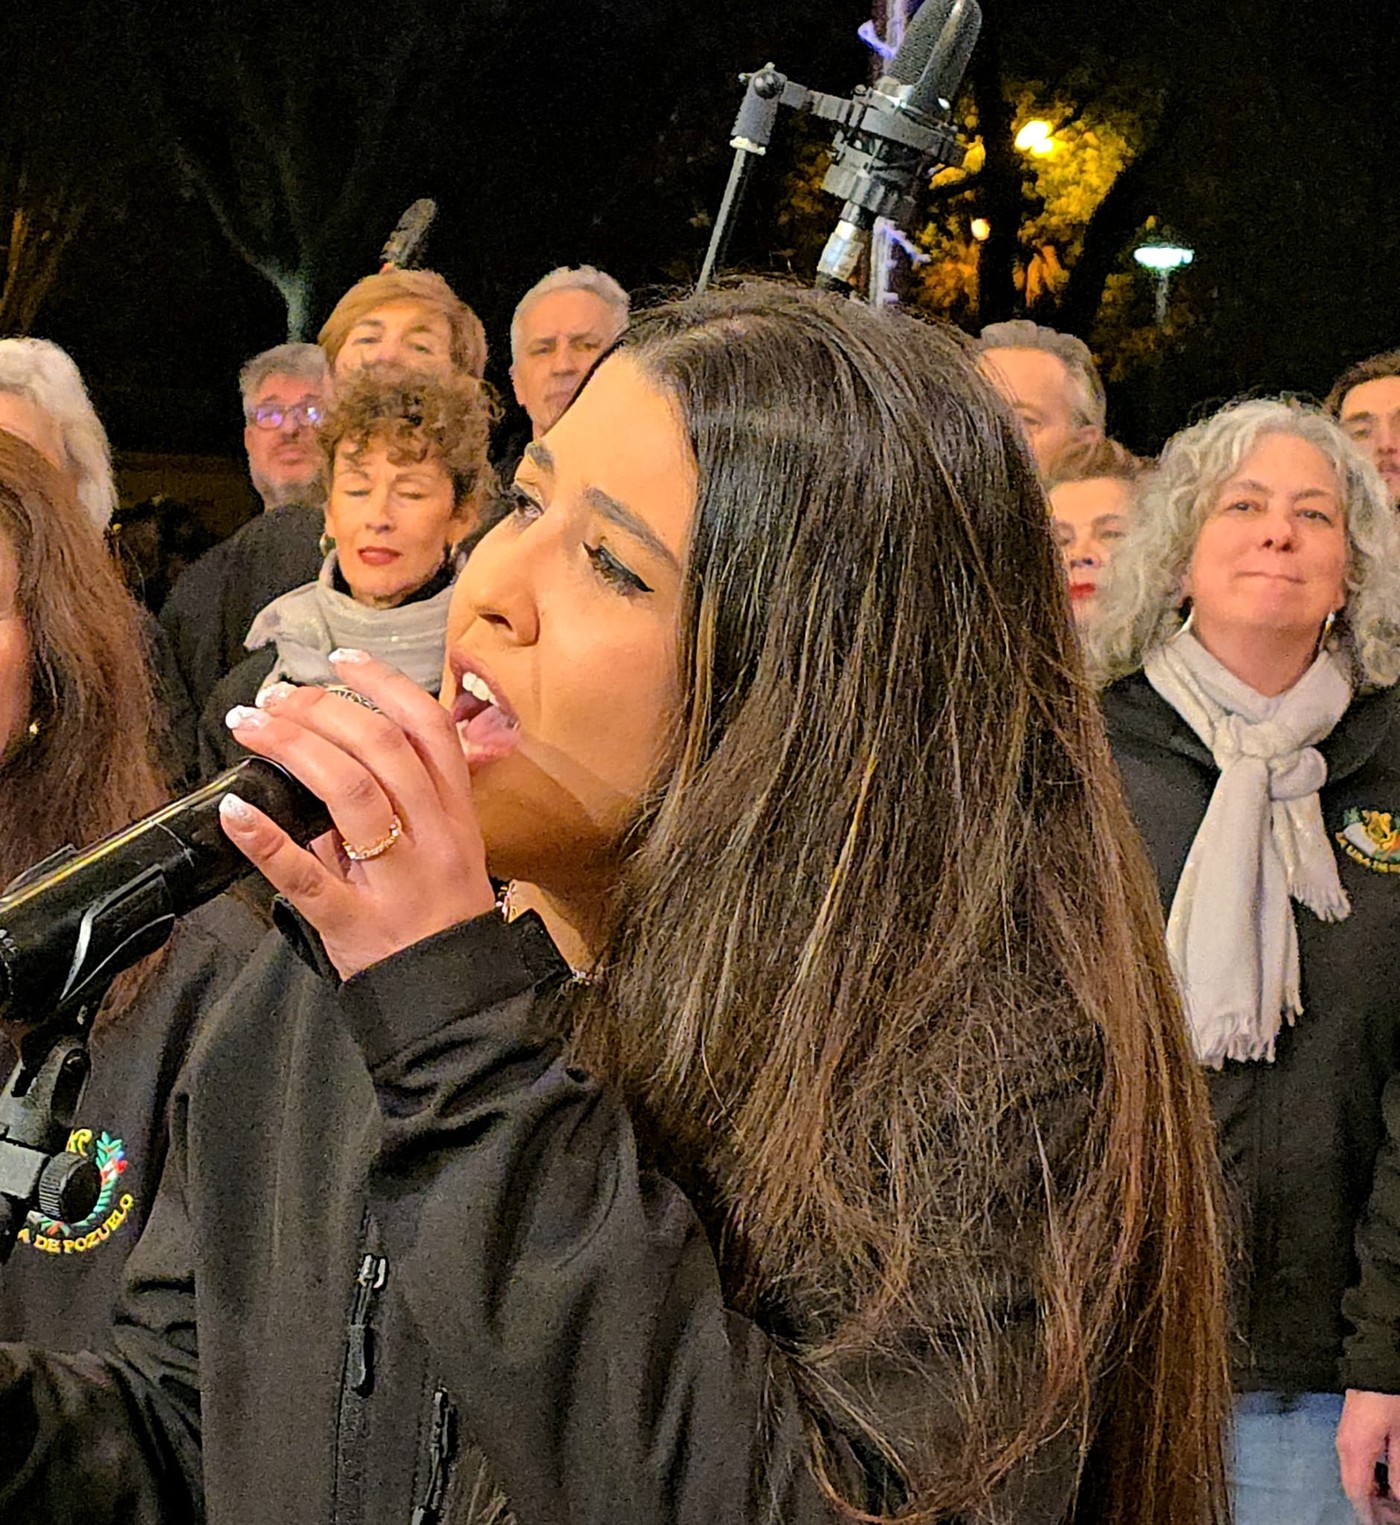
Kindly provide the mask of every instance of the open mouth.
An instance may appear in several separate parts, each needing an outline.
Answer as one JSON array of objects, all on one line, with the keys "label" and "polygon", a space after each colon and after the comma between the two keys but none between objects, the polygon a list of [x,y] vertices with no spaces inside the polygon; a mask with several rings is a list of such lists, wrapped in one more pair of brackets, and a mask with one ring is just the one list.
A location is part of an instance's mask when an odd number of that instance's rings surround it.
[{"label": "open mouth", "polygon": [[485,679],[473,671],[465,670],[458,675],[459,692],[452,706],[451,717],[457,730],[468,765],[487,762],[508,755],[519,746],[519,724],[515,716],[497,696]]}]

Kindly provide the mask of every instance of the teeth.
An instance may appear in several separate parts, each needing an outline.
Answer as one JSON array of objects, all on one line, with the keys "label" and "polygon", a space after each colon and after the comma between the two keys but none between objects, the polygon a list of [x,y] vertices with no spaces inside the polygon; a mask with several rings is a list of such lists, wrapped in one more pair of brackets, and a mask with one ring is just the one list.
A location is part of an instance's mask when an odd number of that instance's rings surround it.
[{"label": "teeth", "polygon": [[471,672],[464,672],[461,677],[461,686],[462,690],[485,703],[497,706],[497,701],[491,689],[481,677]]}]

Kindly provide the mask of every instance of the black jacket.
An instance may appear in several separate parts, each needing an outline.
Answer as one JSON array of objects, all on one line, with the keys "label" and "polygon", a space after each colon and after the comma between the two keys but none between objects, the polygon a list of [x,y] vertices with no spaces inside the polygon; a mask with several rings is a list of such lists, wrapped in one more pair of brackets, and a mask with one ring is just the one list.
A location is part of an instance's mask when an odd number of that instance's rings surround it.
[{"label": "black jacket", "polygon": [[[0,1519],[39,1499],[47,1525],[195,1519],[201,1481],[213,1525],[283,1522],[570,1525],[815,1525],[835,1518],[806,1469],[804,1425],[790,1369],[758,1327],[724,1307],[713,1251],[691,1206],[673,1184],[640,1166],[627,1114],[607,1090],[561,1060],[552,992],[570,977],[539,922],[486,916],[426,940],[337,986],[304,967],[274,935],[205,1030],[172,1103],[170,1159],[154,1213],[131,1263],[115,1359],[62,1358],[22,1348],[0,1349]],[[1062,1519],[1074,1471],[1047,1455],[1004,1520],[1049,1525]],[[845,1442],[850,1474],[870,1480],[868,1504],[889,1507],[878,1464]],[[902,1392],[900,1374],[862,1371],[878,1408]]]},{"label": "black jacket", "polygon": [[[132,1259],[115,1358],[59,1357],[16,1346],[0,1350],[0,1519],[41,1502],[48,1525],[197,1519],[200,1479],[214,1524],[501,1521],[500,1485],[519,1521],[651,1525],[776,1517],[792,1524],[831,1518],[803,1468],[797,1403],[772,1350],[752,1325],[724,1310],[711,1249],[687,1203],[669,1183],[638,1171],[626,1115],[597,1085],[560,1065],[545,1003],[531,998],[569,973],[532,917],[507,926],[493,915],[440,935],[336,987],[303,967],[274,934],[202,1038],[172,1102],[170,1159],[154,1213]],[[767,1433],[757,1417],[766,1402],[776,1418]]]},{"label": "black jacket", "polygon": [[[1391,961],[1400,945],[1400,870],[1342,840],[1350,812],[1400,813],[1400,687],[1357,697],[1319,750],[1329,766],[1320,804],[1353,912],[1343,921],[1328,924],[1296,905],[1303,1015],[1279,1033],[1274,1062],[1229,1063],[1207,1076],[1238,1236],[1236,1376],[1243,1388],[1339,1392],[1348,1387],[1400,1393],[1400,1166],[1384,1140],[1383,1101],[1399,1124],[1400,986]],[[1179,875],[1219,774],[1203,742],[1139,673],[1107,689],[1103,708],[1126,794],[1156,868],[1164,910],[1169,910]]]},{"label": "black jacket", "polygon": [[321,510],[299,505],[288,505],[261,513],[199,559],[179,577],[159,615],[197,719],[219,679],[248,655],[243,643],[255,615],[273,599],[316,578],[324,558],[318,544],[325,520]]},{"label": "black jacket", "polygon": [[[179,923],[161,964],[123,1012],[99,1020],[90,1044],[93,1071],[77,1119],[82,1148],[103,1170],[103,1191],[96,1208],[82,1223],[62,1224],[32,1213],[0,1275],[0,1340],[33,1342],[64,1351],[107,1346],[127,1256],[139,1238],[153,1202],[166,1156],[165,1108],[203,1015],[238,975],[263,936],[263,927],[237,900],[224,896]],[[7,1076],[16,1056],[7,1038],[0,1034],[0,1062]]]}]

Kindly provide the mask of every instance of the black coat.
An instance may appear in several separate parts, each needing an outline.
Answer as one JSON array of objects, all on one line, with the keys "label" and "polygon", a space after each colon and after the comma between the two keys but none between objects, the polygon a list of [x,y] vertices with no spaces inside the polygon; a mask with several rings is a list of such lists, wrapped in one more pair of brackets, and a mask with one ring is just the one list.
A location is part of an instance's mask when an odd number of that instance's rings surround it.
[{"label": "black coat", "polygon": [[[76,1118],[83,1150],[103,1171],[103,1194],[85,1221],[68,1226],[31,1214],[0,1274],[0,1340],[35,1342],[61,1351],[103,1347],[110,1342],[113,1311],[122,1285],[124,1265],[149,1215],[166,1158],[166,1107],[201,1023],[224,989],[239,975],[264,934],[264,926],[233,897],[223,896],[179,922],[161,963],[124,1011],[100,1018],[90,1043],[92,1073]],[[0,1033],[0,1061],[7,1075],[16,1056],[8,1038]]]},{"label": "black coat", "polygon": [[289,505],[261,513],[194,563],[177,580],[159,616],[197,718],[218,681],[247,656],[244,640],[255,615],[276,597],[317,578],[324,556],[318,544],[325,520],[321,510],[298,505]]},{"label": "black coat", "polygon": [[[626,1111],[608,1091],[563,1058],[552,991],[570,976],[539,921],[485,915],[368,967],[338,989],[271,937],[206,1028],[172,1101],[170,1157],[152,1218],[132,1260],[114,1357],[66,1359],[23,1347],[0,1347],[0,1520],[39,1510],[49,1525],[154,1525],[197,1518],[201,1484],[210,1525],[302,1522],[520,1525],[826,1525],[838,1518],[807,1469],[804,1416],[790,1364],[754,1322],[725,1307],[714,1254],[700,1220],[677,1187],[641,1163]],[[1008,1481],[1009,1504],[994,1519],[1041,1525],[1063,1520],[1074,1482],[1072,1447],[1049,1446]],[[902,1362],[862,1362],[854,1374],[870,1411],[928,1410],[939,1398],[921,1378],[911,1399]],[[882,1466],[850,1437],[838,1465],[869,1482],[867,1504],[889,1508]],[[1055,1081],[1060,1117],[1080,1117],[1081,1073]]]},{"label": "black coat", "polygon": [[[1391,961],[1400,945],[1400,870],[1338,839],[1348,829],[1347,811],[1393,812],[1400,823],[1400,687],[1357,697],[1319,750],[1329,766],[1320,804],[1353,912],[1342,922],[1326,923],[1296,904],[1303,1015],[1279,1033],[1274,1062],[1229,1062],[1208,1077],[1237,1235],[1235,1370],[1241,1388],[1293,1391],[1400,1390],[1400,1171],[1388,1157],[1382,1100],[1400,1068],[1400,984]],[[1128,800],[1156,869],[1164,911],[1169,911],[1176,884],[1219,775],[1205,744],[1139,673],[1115,684],[1104,694],[1104,714]],[[1388,1104],[1400,1124],[1400,1092]]]}]

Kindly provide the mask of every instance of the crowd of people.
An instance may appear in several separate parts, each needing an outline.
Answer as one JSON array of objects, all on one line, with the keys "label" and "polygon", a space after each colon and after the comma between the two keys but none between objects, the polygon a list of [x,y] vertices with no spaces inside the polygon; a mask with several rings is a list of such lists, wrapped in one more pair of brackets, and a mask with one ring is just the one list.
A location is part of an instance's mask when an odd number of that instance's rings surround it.
[{"label": "crowd of people", "polygon": [[40,1500],[50,1521],[723,1521],[912,1520],[1029,1525],[1394,1520],[1385,1465],[1400,1427],[1400,1023],[1384,962],[1400,890],[1400,351],[1353,366],[1321,407],[1286,398],[1238,402],[1180,432],[1151,463],[1109,438],[1105,389],[1082,341],[1020,320],[967,340],[939,326],[784,286],[752,284],[635,313],[612,278],[588,266],[550,272],[522,297],[510,326],[511,384],[529,427],[503,439],[481,322],[438,274],[389,267],[350,288],[311,344],[277,344],[240,374],[248,470],[264,511],[186,570],[153,620],[124,591],[102,538],[116,501],[107,439],[71,359],[44,340],[0,340],[0,851],[10,879],[67,842],[89,843],[251,751],[283,764],[328,804],[335,830],[305,849],[234,793],[220,813],[251,874],[118,979],[92,1031],[93,1077],[72,1144],[101,1167],[102,1197],[80,1223],[32,1212],[0,1280],[0,1517]]},{"label": "crowd of people", "polygon": [[984,330],[979,361],[1020,418],[1044,479],[1074,613],[1130,807],[1156,869],[1173,968],[1183,993],[1195,1052],[1206,1068],[1227,1188],[1233,1253],[1232,1368],[1237,1391],[1232,1482],[1237,1521],[1347,1522],[1392,1519],[1382,1465],[1400,1440],[1400,1279],[1397,1275],[1400,1012],[1375,956],[1400,930],[1392,894],[1400,868],[1400,816],[1395,803],[1400,663],[1400,352],[1382,353],[1345,370],[1320,408],[1291,398],[1239,401],[1174,435],[1155,464],[1138,460],[1106,436],[1102,389],[1080,341],[1024,322]]}]

